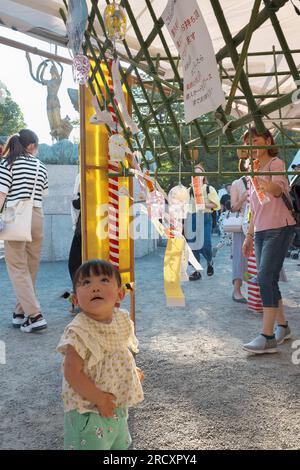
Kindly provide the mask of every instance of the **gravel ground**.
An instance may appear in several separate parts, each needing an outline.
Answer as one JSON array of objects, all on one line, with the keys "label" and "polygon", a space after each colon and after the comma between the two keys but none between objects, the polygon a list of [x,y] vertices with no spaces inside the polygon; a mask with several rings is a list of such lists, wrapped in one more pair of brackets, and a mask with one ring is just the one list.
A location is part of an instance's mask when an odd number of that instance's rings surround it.
[{"label": "gravel ground", "polygon": [[[145,401],[129,414],[134,449],[295,449],[300,447],[300,401],[299,397],[300,365],[292,364],[292,340],[281,346],[278,354],[262,356],[250,356],[240,348],[243,343],[252,339],[260,331],[261,316],[247,311],[246,306],[234,303],[231,299],[231,269],[228,250],[224,249],[217,256],[215,263],[215,275],[209,279],[204,272],[202,281],[189,282],[183,285],[186,298],[186,307],[176,309],[166,308],[163,287],[163,265],[164,249],[160,248],[155,254],[136,261],[137,294],[136,299],[136,326],[141,349],[136,361],[145,373]],[[6,345],[6,364],[0,364],[0,449],[61,449],[63,444],[63,412],[60,396],[61,379],[60,372],[60,357],[54,350],[65,325],[71,320],[67,302],[59,298],[60,294],[69,287],[67,263],[42,263],[39,275],[37,290],[49,328],[41,333],[25,334],[12,328],[10,315],[14,306],[14,296],[2,259],[0,266],[1,303],[0,338]],[[281,287],[294,339],[300,338],[299,303],[299,283],[300,273],[297,260],[287,259],[286,266],[289,282]]]}]

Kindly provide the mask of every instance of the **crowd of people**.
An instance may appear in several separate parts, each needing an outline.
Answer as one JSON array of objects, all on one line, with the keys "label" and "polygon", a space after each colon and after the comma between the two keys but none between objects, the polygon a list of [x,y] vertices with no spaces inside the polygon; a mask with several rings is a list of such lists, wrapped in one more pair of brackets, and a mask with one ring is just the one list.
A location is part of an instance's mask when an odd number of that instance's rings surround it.
[{"label": "crowd of people", "polygon": [[[73,211],[74,234],[69,259],[69,271],[73,286],[73,305],[79,312],[66,328],[56,349],[63,355],[63,398],[65,413],[65,449],[127,449],[131,441],[127,423],[129,407],[134,406],[143,400],[143,372],[136,367],[133,354],[138,351],[133,324],[127,313],[118,307],[124,296],[120,273],[114,266],[104,260],[90,260],[82,264],[81,254],[80,191],[78,178],[74,187]],[[280,272],[293,235],[295,221],[287,202],[289,198],[289,187],[284,164],[277,154],[272,134],[268,131],[259,134],[255,128],[250,128],[243,136],[243,143],[262,147],[247,154],[240,162],[240,170],[250,169],[254,159],[258,168],[255,187],[250,176],[243,176],[225,187],[225,193],[220,199],[215,188],[204,178],[202,188],[204,207],[202,227],[197,227],[197,211],[192,187],[190,191],[193,232],[197,234],[198,229],[204,231],[203,246],[193,251],[198,262],[202,255],[207,263],[207,277],[214,274],[213,256],[222,246],[231,244],[232,264],[232,300],[239,303],[247,302],[241,290],[245,272],[247,258],[255,251],[257,270],[257,279],[263,306],[263,321],[262,332],[252,341],[242,346],[245,350],[256,354],[275,353],[280,344],[292,335],[286,319],[278,283]],[[37,158],[38,136],[27,128],[10,137],[3,147],[0,162],[0,210],[15,206],[19,201],[30,199],[34,193],[31,228],[32,241],[5,241],[5,259],[8,273],[16,295],[17,301],[12,317],[13,326],[28,334],[46,328],[47,323],[36,295],[35,284],[39,265],[43,234],[43,215],[42,202],[48,191],[47,167]],[[225,231],[225,220],[230,213],[239,213],[242,219],[246,217],[247,221],[240,230],[229,233]],[[219,226],[222,237],[214,251],[212,245],[213,214],[219,212]],[[189,277],[190,281],[201,280],[201,272],[195,271]],[[260,171],[270,173],[266,176],[258,175]],[[194,239],[187,239],[192,246]],[[262,203],[261,194],[266,198]],[[263,147],[272,145],[271,149]]]}]

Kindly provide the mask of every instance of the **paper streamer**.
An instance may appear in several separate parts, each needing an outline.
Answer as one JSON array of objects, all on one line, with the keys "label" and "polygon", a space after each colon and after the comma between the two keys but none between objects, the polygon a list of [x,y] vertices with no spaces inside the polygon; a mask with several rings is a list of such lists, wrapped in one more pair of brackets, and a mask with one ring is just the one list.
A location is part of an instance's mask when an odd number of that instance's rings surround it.
[{"label": "paper streamer", "polygon": [[127,127],[129,127],[132,133],[132,134],[136,134],[140,131],[136,123],[132,119],[129,114],[127,108],[124,95],[122,90],[122,86],[119,75],[119,60],[118,58],[112,62],[112,75],[114,90],[114,94],[117,101],[116,105],[117,104],[121,112]]},{"label": "paper streamer", "polygon": [[[141,174],[142,172],[141,168],[137,160],[137,155],[136,157],[137,152],[135,152],[131,155],[128,155],[127,158],[128,163],[131,169],[133,169],[138,170]],[[138,175],[135,175],[136,179],[137,178],[140,188],[141,192],[144,196],[144,199],[146,199],[146,186],[144,178]]]},{"label": "paper streamer", "polygon": [[68,47],[72,52],[74,57],[80,53],[85,30],[88,18],[88,10],[86,0],[68,0],[68,15],[66,25],[68,37]]},{"label": "paper streamer", "polygon": [[[270,202],[270,198],[260,189],[258,180],[256,176],[252,176],[254,177],[250,177],[250,180],[256,193],[256,194],[261,205],[263,205],[269,202]],[[253,167],[255,172],[259,172],[260,168],[260,163],[258,160],[254,160],[253,163]]]},{"label": "paper streamer", "polygon": [[202,192],[203,177],[199,176],[192,176],[192,184],[194,195],[196,210],[197,211],[202,210],[203,212],[205,208],[205,204]]},{"label": "paper streamer", "polygon": [[164,287],[166,298],[167,306],[172,307],[185,307],[185,300],[183,292],[180,285],[182,253],[184,248],[185,241],[182,239],[173,238],[168,240],[164,261]]},{"label": "paper streamer", "polygon": [[118,132],[122,130],[121,126],[113,119],[112,115],[109,111],[105,110],[101,111],[96,96],[92,96],[92,103],[94,108],[96,112],[97,113],[90,118],[90,123],[93,124],[103,124],[109,126],[111,130],[116,131]]},{"label": "paper streamer", "polygon": [[[203,268],[199,262],[198,262],[193,253],[192,250],[189,245],[186,241],[182,234],[178,233],[175,232],[176,238],[182,239],[186,243],[186,247],[188,251],[188,262],[193,266],[195,270],[199,271],[203,270]],[[164,226],[159,220],[155,219],[151,219],[152,224],[153,224],[157,231],[162,237],[166,237],[169,238],[167,234],[167,227]],[[148,214],[147,210],[142,204],[141,213],[143,213]]]}]

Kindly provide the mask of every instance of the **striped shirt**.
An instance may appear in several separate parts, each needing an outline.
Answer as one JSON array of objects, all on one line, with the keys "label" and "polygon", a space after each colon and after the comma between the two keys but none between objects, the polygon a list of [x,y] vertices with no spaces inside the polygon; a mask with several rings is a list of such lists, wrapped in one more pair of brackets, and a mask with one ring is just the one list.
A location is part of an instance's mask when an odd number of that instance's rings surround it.
[{"label": "striped shirt", "polygon": [[[6,195],[6,206],[10,207],[16,204],[20,200],[30,199],[32,194],[37,170],[37,166],[38,160],[34,156],[29,155],[18,157],[12,165],[9,165],[6,159],[0,159],[0,192],[5,193]],[[46,166],[41,161],[40,164],[35,193],[34,200],[34,207],[42,207],[42,197],[48,195],[48,175]]]}]

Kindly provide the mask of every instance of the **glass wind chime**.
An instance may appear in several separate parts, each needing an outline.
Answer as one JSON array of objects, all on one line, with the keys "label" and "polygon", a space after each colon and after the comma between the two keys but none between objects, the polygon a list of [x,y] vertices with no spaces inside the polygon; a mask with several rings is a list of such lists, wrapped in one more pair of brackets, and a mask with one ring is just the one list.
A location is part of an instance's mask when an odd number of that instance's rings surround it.
[{"label": "glass wind chime", "polygon": [[[113,85],[114,99],[115,102],[118,107],[124,122],[130,129],[133,134],[139,133],[139,129],[130,116],[128,112],[126,103],[119,74],[119,60],[117,57],[116,42],[124,39],[125,37],[127,25],[127,18],[124,8],[119,4],[114,1],[111,4],[107,5],[104,11],[103,16],[106,33],[109,39],[111,40],[113,49],[113,60],[111,66],[111,72]],[[110,156],[111,160],[119,161],[123,161],[130,151],[127,147],[126,140],[122,135],[118,133],[117,123],[116,125],[116,132],[110,137],[109,142]]]},{"label": "glass wind chime", "polygon": [[72,71],[73,69],[73,77],[76,84],[83,85],[87,83],[90,69],[90,63],[88,58],[84,54],[82,50],[82,44],[88,18],[88,12],[86,0],[68,0],[68,14],[66,26],[69,40],[68,45],[70,53],[73,58]]}]

